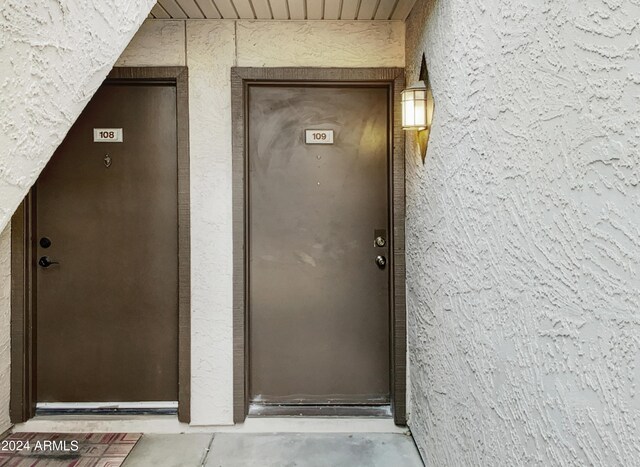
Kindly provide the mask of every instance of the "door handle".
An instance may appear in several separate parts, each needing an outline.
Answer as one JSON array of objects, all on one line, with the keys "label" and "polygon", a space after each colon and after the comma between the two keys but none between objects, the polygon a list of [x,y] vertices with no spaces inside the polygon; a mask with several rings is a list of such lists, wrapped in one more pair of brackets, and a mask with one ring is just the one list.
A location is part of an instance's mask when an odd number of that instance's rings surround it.
[{"label": "door handle", "polygon": [[44,256],[39,259],[38,263],[41,267],[45,268],[49,268],[49,267],[54,264],[58,264],[60,263],[56,261],[52,261],[48,256]]},{"label": "door handle", "polygon": [[384,269],[386,265],[387,261],[385,257],[381,255],[378,255],[375,260],[376,265],[381,269]]}]

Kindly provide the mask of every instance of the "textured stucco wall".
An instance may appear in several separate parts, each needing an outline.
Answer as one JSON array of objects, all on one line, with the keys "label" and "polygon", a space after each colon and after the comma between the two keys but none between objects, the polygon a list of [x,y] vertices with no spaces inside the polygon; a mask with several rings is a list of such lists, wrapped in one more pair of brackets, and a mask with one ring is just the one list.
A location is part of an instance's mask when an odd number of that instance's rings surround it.
[{"label": "textured stucco wall", "polygon": [[10,248],[7,224],[12,214],[70,127],[147,15],[156,0],[48,0],[44,1],[4,0],[0,5],[0,231],[5,230],[0,239],[0,434],[8,423],[9,379],[9,294]]},{"label": "textured stucco wall", "polygon": [[0,129],[0,145],[2,152],[0,159],[0,229],[4,228],[12,214],[74,121],[144,20],[155,0],[49,0],[43,1],[5,0],[0,7]]},{"label": "textured stucco wall", "polygon": [[116,63],[121,66],[164,65],[189,65],[191,187],[192,279],[192,425],[231,424],[233,415],[232,316],[232,189],[230,70],[232,66],[342,66],[347,67],[404,66],[404,24],[397,22],[293,22],[227,21],[202,20],[198,21],[168,21],[148,20]]},{"label": "textured stucco wall", "polygon": [[410,79],[416,79],[421,52],[426,52],[436,103],[436,115],[425,165],[412,148],[409,152],[407,182],[408,299],[412,405],[411,429],[428,465],[640,465],[640,45],[640,3],[636,0],[498,1],[430,0],[418,3],[407,24],[407,65]]},{"label": "textured stucco wall", "polygon": [[0,347],[0,433],[4,432],[10,425],[9,414],[10,384],[10,328],[9,324],[10,320],[10,226],[7,226],[0,235]]}]

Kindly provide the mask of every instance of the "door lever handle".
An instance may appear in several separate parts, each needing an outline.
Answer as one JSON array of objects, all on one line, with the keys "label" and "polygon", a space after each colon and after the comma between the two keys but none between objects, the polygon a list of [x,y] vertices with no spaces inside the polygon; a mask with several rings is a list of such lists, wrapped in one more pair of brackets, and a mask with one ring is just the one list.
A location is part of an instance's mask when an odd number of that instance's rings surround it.
[{"label": "door lever handle", "polygon": [[47,268],[54,264],[58,264],[60,263],[56,261],[52,261],[48,256],[44,256],[39,259],[38,263],[41,267],[46,268]]}]

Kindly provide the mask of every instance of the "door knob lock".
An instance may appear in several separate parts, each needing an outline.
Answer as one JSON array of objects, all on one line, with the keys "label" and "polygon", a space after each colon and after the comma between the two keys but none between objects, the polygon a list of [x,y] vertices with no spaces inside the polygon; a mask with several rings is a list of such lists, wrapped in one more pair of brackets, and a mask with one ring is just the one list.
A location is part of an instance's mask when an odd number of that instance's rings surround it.
[{"label": "door knob lock", "polygon": [[41,267],[46,268],[47,268],[54,264],[58,264],[60,263],[56,261],[52,261],[48,256],[44,256],[39,259],[38,263]]},{"label": "door knob lock", "polygon": [[376,265],[381,269],[384,269],[386,265],[387,261],[385,257],[381,255],[378,255],[375,260]]},{"label": "door knob lock", "polygon": [[383,247],[386,245],[386,241],[384,237],[380,236],[377,236],[375,240],[375,245],[378,247]]}]

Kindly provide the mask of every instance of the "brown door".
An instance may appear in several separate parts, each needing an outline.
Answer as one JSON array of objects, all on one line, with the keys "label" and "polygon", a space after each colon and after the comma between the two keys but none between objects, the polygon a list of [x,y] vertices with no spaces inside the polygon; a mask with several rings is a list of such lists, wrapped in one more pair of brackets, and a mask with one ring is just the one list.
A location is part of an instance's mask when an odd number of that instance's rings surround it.
[{"label": "brown door", "polygon": [[[37,297],[36,368],[37,401],[43,402],[177,401],[178,378],[177,179],[176,89],[171,85],[107,83],[102,86],[74,125],[36,183],[36,207]],[[93,128],[123,128],[123,142],[93,143]]]},{"label": "brown door", "polygon": [[249,275],[250,401],[255,404],[388,404],[390,391],[389,312],[389,264],[375,264],[378,256],[388,260],[388,208],[389,98],[387,87],[313,86],[255,84],[249,87]]}]

